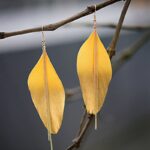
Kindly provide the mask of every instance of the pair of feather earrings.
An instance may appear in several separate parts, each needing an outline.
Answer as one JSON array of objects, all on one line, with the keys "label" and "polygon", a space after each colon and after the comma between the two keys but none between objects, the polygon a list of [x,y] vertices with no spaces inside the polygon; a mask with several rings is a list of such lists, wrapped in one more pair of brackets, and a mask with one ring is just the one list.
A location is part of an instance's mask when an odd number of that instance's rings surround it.
[{"label": "pair of feather earrings", "polygon": [[[77,59],[77,71],[79,78],[82,93],[87,112],[91,114],[95,115],[95,130],[97,127],[97,114],[100,110],[103,104],[108,88],[112,76],[112,72],[111,63],[108,54],[96,31],[96,8],[95,6],[94,21],[94,30],[85,42],[81,47],[78,54]],[[51,150],[53,150],[53,146],[52,141],[51,134],[57,134],[61,126],[62,122],[65,103],[65,93],[63,85],[56,72],[47,54],[46,49],[44,33],[42,28],[42,54],[39,60],[35,66],[32,70],[28,78],[28,85],[34,105],[38,112],[41,119],[48,131],[48,139],[50,142]]]}]

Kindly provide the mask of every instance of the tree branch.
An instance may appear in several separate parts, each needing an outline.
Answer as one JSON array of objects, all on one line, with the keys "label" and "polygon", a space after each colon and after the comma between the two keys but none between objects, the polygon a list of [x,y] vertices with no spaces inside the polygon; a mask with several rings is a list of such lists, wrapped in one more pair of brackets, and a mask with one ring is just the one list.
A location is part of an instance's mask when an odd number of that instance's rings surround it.
[{"label": "tree branch", "polygon": [[[95,11],[95,6],[88,6],[86,9],[68,18],[52,24],[44,25],[43,27],[43,31],[53,31],[64,25],[68,23],[73,22],[73,21],[83,17],[89,15]],[[0,32],[0,39],[3,39],[8,37],[20,35],[34,32],[41,32],[42,30],[42,26],[40,27],[32,28],[18,31],[12,32]],[[107,6],[117,2],[122,0],[110,0],[105,2],[104,2],[96,5],[96,11],[97,11]]]},{"label": "tree branch", "polygon": [[88,113],[88,116],[83,127],[82,126],[82,130],[81,130],[79,135],[74,139],[72,145],[71,145],[65,150],[72,150],[72,149],[80,147],[80,144],[83,138],[83,137],[85,134],[94,116],[95,115],[89,115]]},{"label": "tree branch", "polygon": [[115,56],[115,51],[116,45],[118,41],[120,33],[124,19],[127,11],[130,4],[131,0],[126,0],[125,4],[121,13],[118,24],[116,28],[116,30],[112,40],[108,48],[108,52],[111,59],[113,56],[114,54]]},{"label": "tree branch", "polygon": [[120,67],[133,57],[144,44],[150,40],[150,31],[148,32],[147,32],[134,43],[129,47],[121,52],[119,53],[118,54],[113,60],[113,74],[117,72],[116,71],[120,69]]},{"label": "tree branch", "polygon": [[71,98],[75,95],[79,94],[80,90],[80,87],[76,87],[71,89],[67,89],[65,90],[66,96],[65,95],[66,99],[70,99]]}]

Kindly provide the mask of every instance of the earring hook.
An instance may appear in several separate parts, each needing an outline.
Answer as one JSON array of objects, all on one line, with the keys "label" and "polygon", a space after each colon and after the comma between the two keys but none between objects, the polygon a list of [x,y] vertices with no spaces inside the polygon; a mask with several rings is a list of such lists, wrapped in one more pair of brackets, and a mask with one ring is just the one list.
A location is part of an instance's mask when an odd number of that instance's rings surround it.
[{"label": "earring hook", "polygon": [[95,6],[94,17],[94,21],[93,19],[94,23],[94,30],[96,30],[96,5],[93,6]]},{"label": "earring hook", "polygon": [[44,51],[46,49],[46,45],[44,32],[44,26],[42,24],[42,47]]},{"label": "earring hook", "polygon": [[94,8],[95,6],[95,11],[94,12],[96,16],[96,7],[97,7],[95,3]]}]

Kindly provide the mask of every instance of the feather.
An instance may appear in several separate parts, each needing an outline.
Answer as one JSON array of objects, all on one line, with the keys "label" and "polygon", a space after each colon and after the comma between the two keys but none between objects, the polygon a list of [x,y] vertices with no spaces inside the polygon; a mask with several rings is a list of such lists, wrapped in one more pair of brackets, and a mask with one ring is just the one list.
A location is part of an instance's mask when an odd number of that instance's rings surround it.
[{"label": "feather", "polygon": [[65,99],[65,94],[64,89],[62,83],[57,74],[48,56],[45,48],[44,48],[41,56],[34,68],[32,70],[28,78],[28,85],[31,95],[34,105],[41,119],[48,131],[49,135],[49,140],[51,140],[51,134],[56,134],[59,130],[62,123],[63,115],[64,111]]},{"label": "feather", "polygon": [[105,48],[98,35],[96,31],[97,30],[94,30],[89,37],[83,44],[80,49],[78,53],[77,60],[77,71],[79,79],[83,97],[84,102],[88,113],[91,114],[97,115],[103,105],[105,97],[106,96],[109,84],[112,77],[112,69],[110,59]]}]

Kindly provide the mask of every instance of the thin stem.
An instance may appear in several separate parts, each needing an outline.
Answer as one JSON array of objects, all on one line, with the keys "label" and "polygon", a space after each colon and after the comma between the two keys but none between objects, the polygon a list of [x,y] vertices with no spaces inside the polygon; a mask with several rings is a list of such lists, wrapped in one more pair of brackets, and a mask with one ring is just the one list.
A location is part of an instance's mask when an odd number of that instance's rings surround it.
[{"label": "thin stem", "polygon": [[76,138],[77,139],[73,141],[72,145],[71,145],[65,150],[73,150],[75,147],[75,149],[81,146],[80,145],[80,144],[89,126],[93,117],[93,115],[89,115],[87,118],[85,123],[82,129],[80,135]]},{"label": "thin stem", "polygon": [[[81,129],[82,130],[84,124],[87,117],[87,113],[85,108],[81,121],[80,122],[80,127],[77,135],[78,137],[81,133]],[[73,141],[74,141],[74,140],[73,139]]]},{"label": "thin stem", "polygon": [[126,0],[125,4],[121,13],[118,24],[116,28],[116,30],[111,42],[108,48],[108,52],[111,59],[113,56],[113,54],[114,56],[116,51],[115,48],[116,50],[116,45],[118,41],[120,33],[124,19],[127,11],[130,4],[131,0]]},{"label": "thin stem", "polygon": [[117,55],[114,59],[113,62],[113,73],[116,73],[119,69],[119,68],[123,66],[123,64],[124,64],[133,57],[144,44],[150,40],[150,31],[145,33],[139,38],[139,39],[127,48],[119,53]]}]

